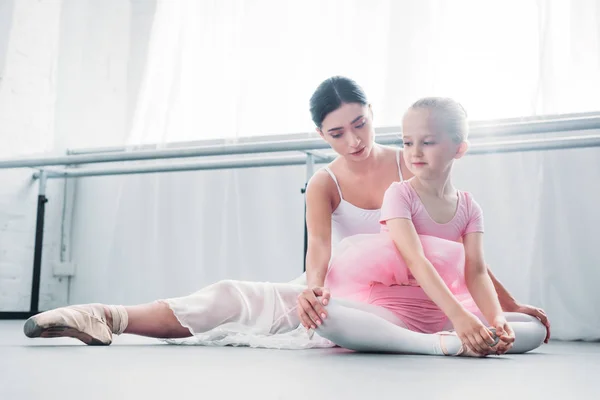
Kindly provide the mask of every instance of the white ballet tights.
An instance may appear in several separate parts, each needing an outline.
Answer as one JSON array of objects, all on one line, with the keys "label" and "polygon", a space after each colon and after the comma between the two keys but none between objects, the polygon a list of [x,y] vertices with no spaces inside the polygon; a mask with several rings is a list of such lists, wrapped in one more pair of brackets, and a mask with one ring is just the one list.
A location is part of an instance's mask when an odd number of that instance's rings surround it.
[{"label": "white ballet tights", "polygon": [[[194,334],[205,332],[225,324],[234,330],[239,329],[261,335],[270,335],[292,331],[298,327],[300,322],[297,316],[297,297],[305,287],[298,285],[235,281],[220,281],[188,296],[165,300],[178,319]],[[436,355],[443,354],[440,345],[440,337],[436,334],[423,334],[409,330],[395,314],[383,307],[336,298],[327,305],[328,316],[317,330],[318,334],[340,346],[357,351],[365,351]],[[524,314],[514,313],[506,313],[507,319],[515,332],[516,339],[510,353],[524,353],[540,346],[545,337],[546,329],[536,318]],[[457,354],[461,345],[457,337],[450,335],[442,339],[449,354]],[[450,324],[443,330],[452,330]],[[146,318],[155,318],[149,314]]]},{"label": "white ballet tights", "polygon": [[[412,354],[433,355],[443,355],[440,343],[440,336],[436,334],[425,334],[409,330],[403,324],[390,314],[378,316],[365,309],[365,305],[342,299],[331,299],[327,306],[328,316],[317,330],[319,335],[330,340],[339,346],[352,350],[359,351]],[[539,320],[528,315],[517,313],[505,313],[507,319],[515,333],[515,342],[509,353],[523,353],[533,350],[542,344],[546,334],[546,330]],[[462,346],[457,336],[450,335],[443,338],[448,354],[456,354]],[[453,328],[449,325],[448,330]]]}]

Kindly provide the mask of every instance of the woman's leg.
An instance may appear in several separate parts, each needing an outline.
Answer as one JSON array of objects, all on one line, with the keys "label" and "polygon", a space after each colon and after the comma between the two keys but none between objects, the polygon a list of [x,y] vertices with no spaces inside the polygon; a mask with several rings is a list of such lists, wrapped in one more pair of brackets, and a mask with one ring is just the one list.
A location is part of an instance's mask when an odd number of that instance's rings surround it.
[{"label": "woman's leg", "polygon": [[[191,336],[189,329],[181,325],[173,312],[165,301],[157,301],[155,302],[141,305],[129,306],[125,307],[128,317],[128,324],[123,333],[132,334],[157,338],[183,338]],[[112,321],[108,321],[110,327]]]},{"label": "woman's leg", "polygon": [[29,337],[74,337],[88,344],[111,344],[113,334],[127,333],[159,338],[181,338],[208,331],[226,323],[236,323],[262,334],[269,334],[288,331],[297,327],[299,323],[293,310],[298,295],[304,287],[297,285],[224,280],[204,288],[188,296],[157,301],[152,303],[127,307],[93,304],[65,307],[38,314],[27,321],[24,328],[25,334]]},{"label": "woman's leg", "polygon": [[385,309],[377,311],[371,306],[337,298],[331,299],[327,307],[328,316],[316,331],[321,336],[344,348],[357,351],[412,354],[431,355],[453,355],[478,356],[463,347],[458,337],[454,334],[427,334],[411,331],[395,321],[396,317]]},{"label": "woman's leg", "polygon": [[114,334],[129,333],[153,337],[178,338],[190,336],[190,332],[180,324],[166,303],[160,302],[154,302],[147,304],[123,307],[119,305],[87,304],[63,307],[41,313],[29,318],[24,325],[24,334],[31,338],[41,337],[45,338],[68,337],[76,338],[89,345],[111,345]]},{"label": "woman's leg", "polygon": [[[520,354],[528,352],[541,346],[545,340],[546,334],[546,328],[537,318],[521,313],[506,312],[504,314],[508,322],[515,334],[515,341],[512,347],[508,352],[508,354]],[[487,326],[489,324],[480,312],[473,313]],[[449,330],[454,329],[450,321],[447,326],[443,328]]]}]

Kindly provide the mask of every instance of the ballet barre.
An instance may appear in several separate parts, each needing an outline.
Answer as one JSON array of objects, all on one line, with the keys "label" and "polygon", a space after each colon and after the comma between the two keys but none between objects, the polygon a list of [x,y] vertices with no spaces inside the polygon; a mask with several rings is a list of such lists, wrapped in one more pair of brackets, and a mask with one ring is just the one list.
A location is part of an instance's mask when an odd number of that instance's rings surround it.
[{"label": "ballet barre", "polygon": [[[11,168],[54,166],[116,162],[215,156],[282,152],[320,150],[329,148],[328,144],[319,137],[314,138],[256,142],[227,144],[223,143],[204,146],[169,148],[158,150],[143,149],[139,150],[117,150],[105,147],[104,152],[80,154],[75,151],[70,151],[68,155],[55,156],[27,157],[12,159],[0,159],[0,169]],[[494,137],[589,130],[600,128],[600,113],[597,114],[557,119],[551,119],[528,122],[517,121],[501,122],[496,125],[475,123],[471,127],[470,137],[474,139]],[[400,129],[393,127],[377,129],[377,143],[386,144],[400,144]]]},{"label": "ballet barre", "polygon": [[[73,178],[112,175],[138,174],[203,170],[230,169],[301,165],[313,165],[317,163],[330,163],[336,156],[332,154],[322,154],[317,157],[310,153],[306,155],[259,157],[245,159],[202,161],[189,162],[170,164],[143,165],[123,167],[101,168],[74,168],[56,169],[46,168],[42,170],[46,174],[45,179],[62,178]],[[600,147],[600,134],[567,137],[521,140],[502,141],[487,143],[471,143],[467,155],[476,155],[500,153],[521,152],[596,147]],[[42,171],[33,174],[34,180],[41,177]],[[313,175],[310,171],[308,178]]]},{"label": "ballet barre", "polygon": [[[470,132],[469,137],[473,139],[492,137],[498,137],[515,136],[527,134],[544,133],[596,129],[599,125],[600,113],[596,112],[565,114],[558,116],[540,116],[495,120],[473,121],[469,123]],[[192,147],[202,145],[226,143],[222,140],[207,140],[192,142],[175,142],[160,144],[147,144],[127,146],[98,147],[74,149],[67,149],[66,155],[78,155],[143,150],[154,150],[159,147],[170,148]],[[387,135],[393,143],[398,143],[401,128],[397,126],[375,128],[378,143],[388,144]],[[297,134],[286,134],[285,139],[313,137],[319,139],[315,133],[301,133]],[[282,135],[264,137],[267,142],[281,141]],[[239,142],[256,141],[252,138],[242,137],[235,140]],[[324,144],[321,148],[329,148]]]},{"label": "ballet barre", "polygon": [[[47,180],[59,178],[77,178],[99,176],[245,168],[255,168],[281,166],[306,165],[306,184],[314,172],[315,164],[331,162],[337,155],[327,150],[330,146],[319,137],[300,138],[296,136],[290,139],[257,142],[247,138],[245,143],[228,143],[222,140],[203,145],[196,143],[158,145],[124,146],[68,150],[65,155],[51,155],[0,159],[0,169],[21,168],[35,168],[32,178],[38,180],[37,214],[30,310],[26,312],[12,311],[0,313],[0,319],[23,319],[39,313],[39,302],[44,224]],[[600,147],[600,112],[549,116],[491,121],[474,122],[470,124],[470,147],[467,154],[472,155]],[[199,161],[115,166],[106,168],[90,167],[72,167],[77,165],[152,160],[192,158],[207,157],[212,159]],[[401,146],[399,127],[384,127],[376,129],[376,143]],[[268,156],[264,153],[282,153],[299,152],[303,154]],[[236,156],[263,153],[258,157],[230,158]],[[555,137],[541,137],[551,133],[572,133]],[[532,138],[514,139],[513,136],[534,135]],[[307,234],[305,225],[305,253],[307,245]]]}]

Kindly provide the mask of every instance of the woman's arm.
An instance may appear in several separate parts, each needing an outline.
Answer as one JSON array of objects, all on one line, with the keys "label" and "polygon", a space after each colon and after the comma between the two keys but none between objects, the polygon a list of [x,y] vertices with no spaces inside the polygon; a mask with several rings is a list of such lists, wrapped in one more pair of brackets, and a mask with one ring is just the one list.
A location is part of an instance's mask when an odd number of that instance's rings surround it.
[{"label": "woman's arm", "polygon": [[308,286],[310,288],[323,286],[327,271],[329,260],[331,256],[331,222],[332,208],[330,195],[328,193],[328,176],[325,172],[315,175],[308,184],[306,192],[306,216],[308,243],[307,244],[306,267]]},{"label": "woman's arm", "polygon": [[498,295],[498,299],[504,312],[513,312],[527,314],[539,319],[546,328],[547,332],[544,342],[548,344],[551,333],[551,326],[548,317],[543,309],[526,304],[519,303],[508,291],[494,275],[488,265],[487,271],[492,281]]},{"label": "woman's arm", "polygon": [[513,311],[517,304],[516,300],[508,291],[497,279],[493,274],[490,268],[486,267],[487,272],[493,284],[497,294],[500,305],[504,311]]},{"label": "woman's arm", "polygon": [[[307,234],[308,238],[306,260],[307,289],[298,297],[298,315],[304,327],[316,329],[316,325],[320,325],[327,313],[323,305],[327,303],[330,296],[329,291],[323,287],[331,254],[331,216],[333,212],[329,188],[330,178],[326,172],[322,171],[316,173],[310,181],[306,191],[306,212]],[[318,300],[316,296],[322,296],[323,304]]]}]

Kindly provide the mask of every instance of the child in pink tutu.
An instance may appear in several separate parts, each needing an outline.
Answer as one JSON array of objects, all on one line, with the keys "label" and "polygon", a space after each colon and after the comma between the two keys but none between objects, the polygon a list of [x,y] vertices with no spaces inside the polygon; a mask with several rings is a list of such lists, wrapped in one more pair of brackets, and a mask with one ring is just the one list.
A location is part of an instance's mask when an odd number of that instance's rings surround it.
[{"label": "child in pink tutu", "polygon": [[[325,286],[330,287],[333,300],[337,297],[381,306],[392,312],[404,327],[415,332],[457,336],[467,348],[461,347],[460,351],[478,355],[488,354],[500,338],[508,348],[514,340],[514,333],[501,309],[494,287],[488,275],[483,255],[483,217],[481,208],[469,193],[456,189],[451,182],[452,164],[466,153],[468,124],[465,111],[455,100],[444,98],[426,98],[418,101],[406,112],[403,122],[403,135],[405,163],[415,177],[406,181],[393,183],[386,192],[381,211],[382,233],[349,237],[342,243],[331,260]],[[327,337],[327,329],[319,329],[319,334]],[[445,329],[454,329],[454,332],[440,332]],[[484,322],[490,324],[492,329],[485,327]]]}]

